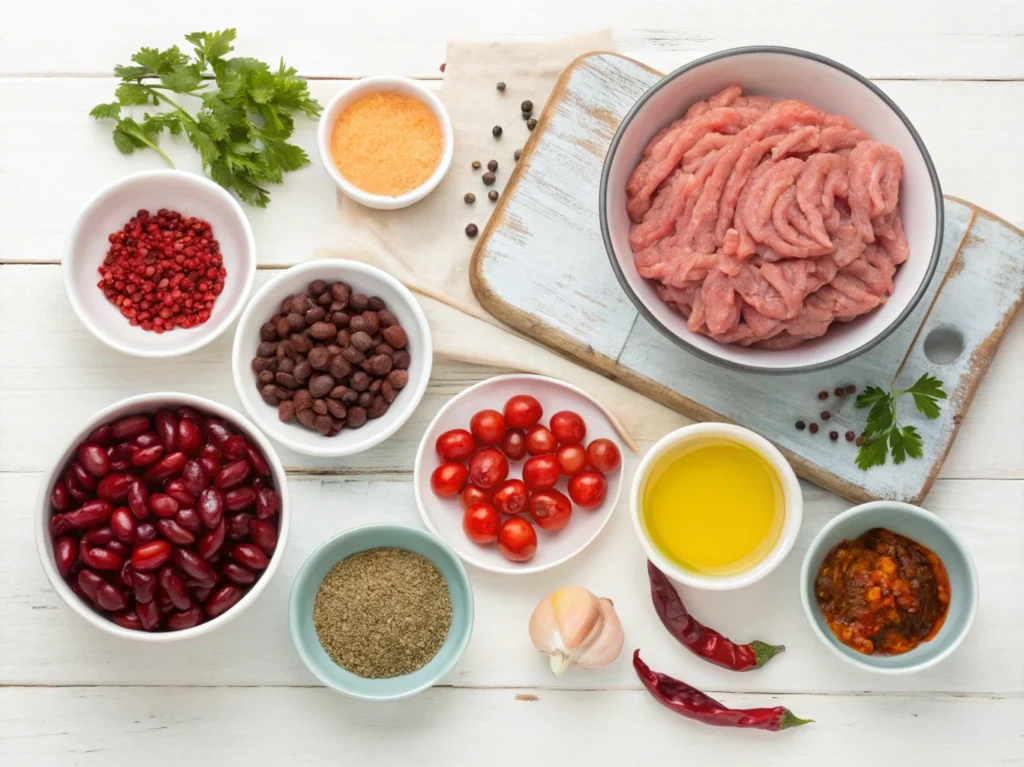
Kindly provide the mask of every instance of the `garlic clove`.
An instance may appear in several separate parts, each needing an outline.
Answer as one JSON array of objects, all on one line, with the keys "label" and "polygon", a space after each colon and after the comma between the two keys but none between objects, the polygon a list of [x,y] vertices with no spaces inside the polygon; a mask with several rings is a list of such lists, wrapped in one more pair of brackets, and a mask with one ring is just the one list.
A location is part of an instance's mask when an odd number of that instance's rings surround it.
[{"label": "garlic clove", "polygon": [[579,665],[586,668],[598,668],[611,662],[619,655],[623,642],[621,624],[610,600],[597,598],[588,590],[578,587],[564,587],[542,599],[531,617],[529,628],[531,640],[537,649],[549,655],[552,672],[558,676],[572,665]]},{"label": "garlic clove", "polygon": [[603,667],[614,661],[620,653],[624,643],[624,633],[618,616],[610,599],[600,598],[598,602],[602,619],[600,627],[577,655],[575,659],[575,664],[583,668],[594,669]]}]

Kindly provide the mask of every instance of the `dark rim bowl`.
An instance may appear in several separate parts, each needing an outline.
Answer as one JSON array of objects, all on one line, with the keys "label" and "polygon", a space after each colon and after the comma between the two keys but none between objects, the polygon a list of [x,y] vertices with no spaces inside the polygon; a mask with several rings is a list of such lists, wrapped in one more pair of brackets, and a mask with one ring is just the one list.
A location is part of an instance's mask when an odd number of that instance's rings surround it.
[{"label": "dark rim bowl", "polygon": [[[803,50],[776,46],[749,46],[724,50],[693,61],[665,76],[640,97],[621,122],[611,143],[603,165],[599,195],[600,224],[603,241],[612,268],[622,288],[641,315],[664,335],[679,346],[702,359],[731,370],[753,373],[775,375],[809,372],[831,368],[870,350],[894,332],[917,306],[928,288],[937,267],[941,251],[944,223],[944,208],[941,186],[931,157],[922,139],[908,118],[892,99],[870,81],[855,71],[829,58]],[[898,117],[914,141],[928,172],[935,201],[935,230],[930,262],[915,293],[897,317],[881,332],[855,349],[826,360],[785,367],[766,367],[739,362],[719,356],[695,345],[686,337],[679,335],[659,320],[630,284],[619,263],[611,236],[608,212],[609,178],[616,153],[622,140],[636,117],[655,94],[677,78],[706,64],[730,57],[761,53],[800,57],[829,66],[852,78],[869,89]],[[678,115],[667,115],[664,125]],[[831,327],[823,340],[832,332]]]}]

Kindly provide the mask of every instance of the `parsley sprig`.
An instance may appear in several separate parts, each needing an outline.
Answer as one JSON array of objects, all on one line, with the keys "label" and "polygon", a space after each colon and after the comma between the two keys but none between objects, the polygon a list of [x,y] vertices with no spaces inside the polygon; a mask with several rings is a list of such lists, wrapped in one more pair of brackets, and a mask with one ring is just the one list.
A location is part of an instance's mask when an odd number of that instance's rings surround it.
[{"label": "parsley sprig", "polygon": [[[144,148],[156,151],[173,167],[172,161],[158,146],[158,136],[166,130],[172,136],[184,135],[199,153],[206,173],[217,183],[234,192],[247,204],[265,208],[270,198],[265,185],[281,183],[284,173],[306,166],[310,161],[304,149],[287,142],[294,129],[293,113],[300,112],[313,119],[321,113],[321,105],[308,94],[307,83],[281,61],[276,70],[256,59],[244,57],[225,58],[233,49],[236,32],[235,28],[211,33],[201,32],[186,35],[186,40],[194,46],[192,56],[175,46],[163,50],[144,48],[132,56],[132,65],[114,67],[114,75],[122,79],[115,92],[116,101],[96,106],[90,113],[94,118],[116,120],[112,141],[125,155]],[[145,112],[140,120],[122,114],[123,108],[149,105],[170,107],[167,111]],[[199,98],[202,105],[194,115],[167,94],[182,94]]]},{"label": "parsley sprig", "polygon": [[915,427],[911,425],[901,427],[898,420],[898,402],[900,395],[911,394],[917,410],[929,419],[936,419],[940,413],[939,401],[947,398],[941,381],[928,374],[924,374],[908,389],[887,391],[875,386],[869,386],[857,397],[856,404],[857,408],[870,408],[863,434],[864,439],[856,458],[857,465],[863,470],[886,464],[887,456],[891,450],[894,464],[902,464],[907,457],[920,458],[923,453],[921,436]]}]

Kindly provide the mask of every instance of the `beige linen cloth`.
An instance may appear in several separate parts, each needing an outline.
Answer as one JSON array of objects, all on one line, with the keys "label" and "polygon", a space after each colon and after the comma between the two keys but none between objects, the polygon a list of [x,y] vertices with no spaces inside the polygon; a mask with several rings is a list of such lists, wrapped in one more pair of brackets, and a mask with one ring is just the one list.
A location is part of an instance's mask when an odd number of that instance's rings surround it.
[{"label": "beige linen cloth", "polygon": [[[501,191],[514,166],[514,152],[530,135],[520,113],[520,103],[528,98],[534,105],[534,116],[538,116],[559,75],[574,58],[589,51],[614,49],[613,39],[608,31],[584,35],[527,42],[452,42],[448,45],[445,72],[439,96],[451,116],[455,141],[453,163],[445,179],[425,200],[399,211],[380,211],[363,207],[339,193],[337,219],[322,236],[312,257],[359,260],[382,268],[416,292],[431,327],[435,356],[555,377],[569,382],[592,394],[617,417],[632,439],[654,439],[687,422],[684,417],[536,343],[495,319],[479,304],[470,287],[468,268],[475,241],[465,235],[466,223],[475,222],[481,231],[494,208],[479,177],[491,158],[499,161],[495,189]],[[462,198],[468,190],[477,194],[476,204],[467,205]],[[500,141],[491,136],[495,123],[504,129]],[[483,162],[483,170],[471,170],[474,159]],[[495,89],[499,80],[508,84],[504,93]]]}]

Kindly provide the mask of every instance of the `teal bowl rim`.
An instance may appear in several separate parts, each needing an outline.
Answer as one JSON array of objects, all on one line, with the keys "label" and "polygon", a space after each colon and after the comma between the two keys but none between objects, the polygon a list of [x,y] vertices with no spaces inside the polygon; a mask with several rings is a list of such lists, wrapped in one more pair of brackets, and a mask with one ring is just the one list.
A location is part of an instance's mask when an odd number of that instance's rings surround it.
[{"label": "teal bowl rim", "polygon": [[[969,549],[951,527],[938,516],[920,507],[903,502],[882,500],[861,504],[842,512],[827,523],[812,540],[802,562],[799,581],[800,595],[805,615],[814,633],[834,654],[852,666],[878,674],[895,675],[914,673],[936,665],[945,659],[957,649],[972,627],[977,613],[979,600],[979,581],[975,563]],[[972,598],[961,630],[951,638],[947,647],[927,660],[902,666],[882,667],[870,664],[839,649],[839,640],[830,632],[824,632],[815,618],[816,605],[811,605],[809,595],[811,589],[807,588],[812,567],[816,567],[816,560],[823,541],[836,527],[850,519],[879,508],[885,508],[920,519],[941,531],[961,553],[968,569],[967,576],[971,584]]]},{"label": "teal bowl rim", "polygon": [[[289,627],[292,643],[307,669],[327,687],[352,698],[370,701],[382,701],[397,700],[413,696],[433,686],[450,671],[461,658],[472,636],[475,616],[475,601],[471,582],[460,558],[446,542],[429,532],[412,526],[399,524],[365,524],[337,533],[316,547],[307,557],[295,575],[289,597]],[[414,688],[391,695],[370,695],[337,685],[334,681],[321,676],[317,671],[299,639],[299,621],[304,619],[298,613],[297,596],[298,586],[309,565],[321,552],[343,539],[360,534],[385,532],[393,531],[405,534],[411,534],[435,545],[450,558],[469,596],[466,618],[467,629],[449,660],[432,679]],[[362,551],[378,547],[372,546]]]}]

